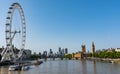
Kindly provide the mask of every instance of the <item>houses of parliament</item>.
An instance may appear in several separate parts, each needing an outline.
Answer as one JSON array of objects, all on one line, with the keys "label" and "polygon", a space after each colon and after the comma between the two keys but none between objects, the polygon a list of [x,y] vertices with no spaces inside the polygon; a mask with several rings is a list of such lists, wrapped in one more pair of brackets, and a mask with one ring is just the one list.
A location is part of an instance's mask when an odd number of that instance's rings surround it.
[{"label": "houses of parliament", "polygon": [[[83,43],[81,46],[81,50],[83,50],[75,53],[72,53],[72,59],[83,59],[87,57],[88,57],[89,53],[90,52],[86,52],[86,47]],[[95,45],[93,41],[92,43],[91,49],[92,51],[92,55],[94,58],[95,49]]]}]

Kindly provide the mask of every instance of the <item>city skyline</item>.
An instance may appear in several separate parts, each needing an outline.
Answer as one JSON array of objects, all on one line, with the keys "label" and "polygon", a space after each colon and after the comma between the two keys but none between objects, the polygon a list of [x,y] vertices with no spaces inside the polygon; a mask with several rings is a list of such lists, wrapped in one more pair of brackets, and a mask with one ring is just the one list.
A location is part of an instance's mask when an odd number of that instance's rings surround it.
[{"label": "city skyline", "polygon": [[[20,3],[20,4],[22,7],[25,15],[27,32],[26,41],[26,48],[36,52],[40,52],[45,50],[49,51],[49,49],[53,49],[53,51],[58,51],[58,49],[59,47],[64,48],[68,48],[68,50],[71,54],[71,52],[76,52],[81,50],[81,46],[82,44],[86,45],[86,50],[87,50],[91,51],[92,47],[92,42],[94,41],[96,49],[111,48],[116,48],[120,47],[120,43],[119,45],[120,39],[119,29],[120,27],[120,4],[119,6],[120,1],[111,1],[113,0],[108,1],[102,0],[98,1],[92,0],[84,0],[86,1],[80,0],[75,0],[77,1],[69,0],[41,0],[37,1],[11,0],[0,0],[0,10],[1,8],[0,15],[0,46],[1,48],[3,44],[5,47],[5,26],[7,14],[9,8],[12,3],[16,2]],[[15,21],[16,14],[12,14],[14,15],[13,20],[14,21]],[[18,22],[13,22],[16,24]],[[19,20],[17,21],[22,21],[20,20]]]}]

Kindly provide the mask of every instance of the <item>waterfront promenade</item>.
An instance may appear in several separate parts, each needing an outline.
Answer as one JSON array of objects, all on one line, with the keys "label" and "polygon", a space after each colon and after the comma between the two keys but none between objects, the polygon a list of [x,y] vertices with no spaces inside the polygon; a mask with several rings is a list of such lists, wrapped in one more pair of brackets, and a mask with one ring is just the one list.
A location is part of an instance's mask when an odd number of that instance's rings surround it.
[{"label": "waterfront promenade", "polygon": [[120,74],[120,66],[119,64],[115,64],[103,62],[94,61],[84,60],[56,60],[54,61],[51,60],[47,61],[38,66],[32,66],[30,67],[32,68],[27,71],[8,71],[8,67],[4,67],[6,66],[0,68],[0,74]]}]

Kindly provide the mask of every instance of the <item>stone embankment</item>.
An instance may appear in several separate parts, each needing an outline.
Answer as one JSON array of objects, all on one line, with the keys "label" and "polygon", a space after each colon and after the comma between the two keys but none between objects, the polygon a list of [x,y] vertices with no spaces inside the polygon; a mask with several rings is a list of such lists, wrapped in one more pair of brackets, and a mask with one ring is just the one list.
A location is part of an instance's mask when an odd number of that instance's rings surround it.
[{"label": "stone embankment", "polygon": [[99,58],[89,57],[86,59],[91,60],[102,61],[102,62],[115,63],[120,64],[120,58],[116,59],[104,58]]}]

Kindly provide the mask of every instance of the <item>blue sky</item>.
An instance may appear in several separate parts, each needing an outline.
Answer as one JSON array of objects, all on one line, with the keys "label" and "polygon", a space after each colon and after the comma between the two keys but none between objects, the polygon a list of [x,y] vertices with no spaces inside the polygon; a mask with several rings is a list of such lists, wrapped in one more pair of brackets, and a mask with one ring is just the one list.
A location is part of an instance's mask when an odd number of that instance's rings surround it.
[{"label": "blue sky", "polygon": [[26,48],[28,48],[36,52],[41,52],[45,50],[49,51],[50,48],[57,52],[58,48],[58,47],[67,48],[68,48],[70,53],[72,52],[76,52],[81,50],[81,45],[84,44],[86,45],[86,49],[90,51],[91,51],[91,45],[93,40],[95,43],[96,49],[109,48],[113,47],[114,48],[120,47],[120,1],[114,0],[33,0],[6,0],[0,0],[0,46],[5,45],[5,35],[4,30],[5,32],[5,27],[6,19],[5,19],[7,15],[8,9],[12,3],[17,2],[22,6],[25,16],[26,20],[27,32],[26,44]]}]

